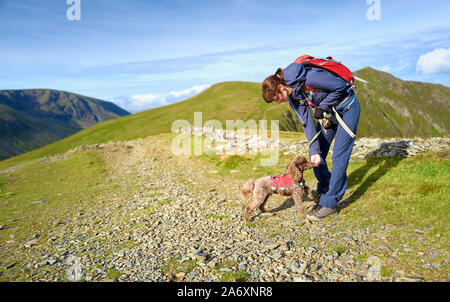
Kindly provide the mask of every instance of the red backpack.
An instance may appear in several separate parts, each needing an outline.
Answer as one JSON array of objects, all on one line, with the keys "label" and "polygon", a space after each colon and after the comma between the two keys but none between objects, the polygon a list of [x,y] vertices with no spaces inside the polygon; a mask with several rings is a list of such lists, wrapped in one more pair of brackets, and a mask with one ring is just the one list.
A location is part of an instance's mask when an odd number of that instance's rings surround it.
[{"label": "red backpack", "polygon": [[[334,59],[330,56],[324,59],[320,58],[316,58],[312,56],[308,55],[302,55],[295,60],[295,63],[302,64],[306,67],[319,68],[327,70],[346,81],[349,86],[354,86],[354,77],[349,69],[344,65],[339,62],[332,60]],[[304,85],[300,89],[314,91],[319,89],[312,88]]]}]

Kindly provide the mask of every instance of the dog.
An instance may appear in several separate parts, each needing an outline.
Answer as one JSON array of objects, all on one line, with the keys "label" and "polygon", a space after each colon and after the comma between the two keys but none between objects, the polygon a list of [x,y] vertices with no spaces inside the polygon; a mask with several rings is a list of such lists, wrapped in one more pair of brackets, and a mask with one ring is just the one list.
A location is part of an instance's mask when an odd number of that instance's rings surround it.
[{"label": "dog", "polygon": [[245,201],[252,194],[251,199],[245,209],[244,218],[247,221],[251,221],[250,216],[251,212],[257,208],[262,212],[266,211],[264,206],[269,197],[273,194],[279,194],[285,196],[292,196],[294,201],[297,212],[300,218],[304,219],[306,216],[303,210],[302,201],[305,192],[310,200],[314,200],[310,188],[305,183],[303,176],[303,171],[313,168],[313,163],[308,161],[304,156],[298,156],[288,164],[283,175],[265,176],[255,180],[251,179],[244,184],[241,190],[241,196]]}]

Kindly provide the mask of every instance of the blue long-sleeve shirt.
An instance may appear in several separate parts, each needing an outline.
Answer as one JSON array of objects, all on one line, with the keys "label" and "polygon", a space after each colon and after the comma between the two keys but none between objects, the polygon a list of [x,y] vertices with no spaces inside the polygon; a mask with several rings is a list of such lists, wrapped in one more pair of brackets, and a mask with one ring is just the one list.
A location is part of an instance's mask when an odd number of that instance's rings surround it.
[{"label": "blue long-sleeve shirt", "polygon": [[320,108],[327,111],[354,93],[352,89],[343,79],[324,69],[314,69],[304,68],[303,64],[292,63],[283,69],[284,75],[284,79],[287,85],[293,89],[292,97],[290,97],[289,102],[291,106],[296,112],[302,123],[305,134],[310,144],[309,151],[310,155],[319,154],[319,145],[318,140],[311,142],[317,133],[311,111],[307,108],[307,104],[295,99],[303,95],[301,87],[305,85],[312,88],[321,89],[313,93],[312,98],[312,102]]}]

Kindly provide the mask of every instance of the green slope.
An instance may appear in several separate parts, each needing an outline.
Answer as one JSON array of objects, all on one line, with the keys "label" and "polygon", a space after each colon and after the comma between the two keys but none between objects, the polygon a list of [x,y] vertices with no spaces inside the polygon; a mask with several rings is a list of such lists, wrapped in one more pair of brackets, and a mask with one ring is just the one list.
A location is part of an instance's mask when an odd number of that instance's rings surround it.
[{"label": "green slope", "polygon": [[365,68],[354,73],[369,82],[369,84],[365,84],[358,82],[357,96],[362,106],[361,120],[358,131],[360,136],[373,136],[382,137],[397,136],[401,137],[422,136],[426,137],[433,136],[443,136],[448,135],[450,128],[450,107],[448,106],[450,102],[450,88],[441,85],[408,81],[403,81],[387,73],[378,71],[371,68]]},{"label": "green slope", "polygon": [[[118,118],[94,125],[62,140],[20,156],[4,161],[0,166],[9,165],[16,162],[47,155],[65,152],[79,145],[101,143],[116,140],[128,140],[163,133],[170,132],[173,121],[180,119],[186,120],[193,124],[194,112],[202,112],[203,123],[210,119],[217,119],[223,123],[227,120],[279,120],[281,130],[299,131],[298,119],[288,104],[267,104],[262,99],[260,89],[260,83],[240,82],[223,82],[213,86],[198,95],[178,103]],[[443,136],[448,134],[450,128],[449,113],[450,88],[434,84],[404,81],[396,78],[389,74],[369,68],[365,68],[354,73],[369,82],[369,84],[358,83],[357,96],[362,106],[362,111],[358,133],[358,137],[369,136],[387,137],[396,136]]]}]

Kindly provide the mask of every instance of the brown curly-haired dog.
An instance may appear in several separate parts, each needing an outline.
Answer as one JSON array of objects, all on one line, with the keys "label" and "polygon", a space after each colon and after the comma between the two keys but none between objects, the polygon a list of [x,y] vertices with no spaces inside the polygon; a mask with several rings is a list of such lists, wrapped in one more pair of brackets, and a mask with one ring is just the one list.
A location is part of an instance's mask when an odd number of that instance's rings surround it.
[{"label": "brown curly-haired dog", "polygon": [[274,176],[265,176],[255,180],[251,179],[244,184],[241,190],[241,197],[246,200],[251,193],[252,197],[245,210],[244,218],[246,221],[250,221],[250,215],[253,210],[257,208],[262,212],[265,212],[264,206],[270,195],[274,193],[286,196],[292,196],[294,201],[297,212],[302,219],[306,217],[302,204],[302,196],[305,192],[312,201],[314,199],[309,188],[305,183],[303,177],[303,171],[309,169],[313,168],[313,163],[308,161],[304,156],[298,156],[287,165],[285,174],[280,176],[287,174],[292,182],[292,186],[287,184],[282,187],[279,186],[273,187],[274,181]]}]

